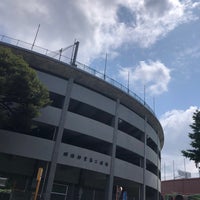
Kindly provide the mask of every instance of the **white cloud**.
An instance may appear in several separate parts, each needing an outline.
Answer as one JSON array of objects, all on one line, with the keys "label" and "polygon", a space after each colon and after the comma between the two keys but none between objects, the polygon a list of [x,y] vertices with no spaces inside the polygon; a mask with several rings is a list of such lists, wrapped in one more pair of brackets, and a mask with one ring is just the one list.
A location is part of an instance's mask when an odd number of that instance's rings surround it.
[{"label": "white cloud", "polygon": [[177,141],[178,137],[180,139],[184,138],[186,132],[186,136],[189,131],[190,130],[189,125],[192,121],[192,116],[194,112],[194,111],[198,108],[193,106],[186,110],[174,110],[166,112],[165,114],[161,116],[160,120],[164,130],[166,137],[166,142],[172,143]]},{"label": "white cloud", "polygon": [[135,91],[137,87],[140,88],[144,86],[145,86],[147,92],[152,95],[158,95],[168,90],[168,85],[170,81],[171,78],[170,73],[170,69],[165,66],[162,62],[158,61],[153,62],[153,61],[146,62],[142,60],[136,68],[121,68],[119,72],[119,75],[126,80],[127,80],[128,74],[129,71],[130,79],[130,83],[133,87]]},{"label": "white cloud", "polygon": [[130,41],[138,43],[141,47],[148,47],[153,44],[159,39],[161,38],[181,24],[193,20],[198,19],[192,13],[192,9],[195,9],[193,1],[166,0],[162,1],[156,0],[146,0],[144,1],[140,1],[140,3],[129,3],[130,8],[131,7],[137,18],[137,25],[133,28],[129,28],[126,36],[128,39]]},{"label": "white cloud", "polygon": [[[125,0],[97,1],[87,0],[77,1],[63,0],[59,1],[53,0],[45,0],[41,1],[37,0],[28,1],[14,0],[0,1],[0,26],[2,31],[8,35],[29,42],[33,41],[35,32],[38,24],[42,25],[37,39],[36,44],[52,49],[59,49],[67,46],[73,43],[74,39],[80,40],[80,46],[79,57],[81,61],[87,62],[107,52],[116,54],[117,49],[124,43],[134,43],[144,47],[148,47],[171,31],[180,24],[185,23],[191,20],[196,19],[192,13],[193,10],[200,5],[189,0],[165,0],[161,3],[157,0],[142,0],[138,2],[137,0]],[[120,20],[117,16],[121,6],[126,7],[130,17],[129,23],[125,23],[125,20]],[[131,14],[133,20],[131,23]]]},{"label": "white cloud", "polygon": [[[185,110],[172,110],[168,112],[161,116],[160,121],[162,125],[164,132],[165,137],[164,146],[162,152],[162,165],[163,167],[165,162],[165,170],[166,176],[172,176],[169,178],[172,178],[173,172],[173,160],[174,162],[175,167],[174,171],[177,173],[178,168],[179,169],[184,170],[184,158],[181,153],[181,149],[182,150],[190,149],[190,140],[188,136],[188,134],[191,130],[189,126],[192,122],[192,118],[193,114],[197,108],[196,106],[192,106]],[[197,170],[195,167],[194,162],[190,161],[187,159],[185,159],[186,164],[186,171],[189,171],[196,174]],[[164,177],[164,170],[162,167],[162,174]]]},{"label": "white cloud", "polygon": [[195,2],[190,6],[193,8],[200,8],[200,2]]}]

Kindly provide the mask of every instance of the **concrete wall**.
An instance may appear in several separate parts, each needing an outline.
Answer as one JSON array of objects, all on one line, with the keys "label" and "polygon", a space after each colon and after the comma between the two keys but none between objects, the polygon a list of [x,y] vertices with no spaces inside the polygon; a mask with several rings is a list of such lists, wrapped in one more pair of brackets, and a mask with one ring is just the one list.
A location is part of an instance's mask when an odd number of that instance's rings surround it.
[{"label": "concrete wall", "polygon": [[113,131],[113,127],[103,124],[99,122],[83,116],[72,113],[69,112],[67,116],[65,124],[65,128],[82,133],[87,135],[101,139],[109,142],[112,143]]},{"label": "concrete wall", "polygon": [[10,131],[0,130],[0,138],[1,136],[0,143],[0,152],[3,153],[21,156],[36,159],[48,161],[50,161],[54,144],[54,141],[52,141],[36,137],[26,135],[13,132]]}]

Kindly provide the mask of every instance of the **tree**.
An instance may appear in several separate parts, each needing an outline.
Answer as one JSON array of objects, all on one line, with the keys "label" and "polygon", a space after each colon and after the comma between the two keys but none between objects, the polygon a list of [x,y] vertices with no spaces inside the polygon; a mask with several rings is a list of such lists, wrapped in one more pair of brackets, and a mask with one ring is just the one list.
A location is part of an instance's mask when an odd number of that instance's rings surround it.
[{"label": "tree", "polygon": [[189,138],[190,136],[191,141],[190,145],[192,148],[185,151],[184,149],[182,152],[183,156],[192,160],[195,162],[196,167],[198,167],[198,163],[200,163],[200,111],[198,110],[196,110],[193,115],[193,122],[190,126],[192,130],[192,133],[189,133]]},{"label": "tree", "polygon": [[49,94],[48,90],[45,88],[39,80],[35,71],[25,62],[21,56],[16,55],[12,53],[10,49],[5,48],[1,47],[0,50],[0,129],[7,129],[15,131],[25,132],[31,129],[31,122],[33,118],[39,116],[39,110],[50,103]]}]

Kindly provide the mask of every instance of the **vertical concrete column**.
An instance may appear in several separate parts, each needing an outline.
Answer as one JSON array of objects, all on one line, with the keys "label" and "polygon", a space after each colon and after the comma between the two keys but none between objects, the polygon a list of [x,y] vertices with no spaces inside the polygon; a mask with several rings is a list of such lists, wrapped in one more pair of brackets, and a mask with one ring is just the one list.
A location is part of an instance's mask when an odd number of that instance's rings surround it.
[{"label": "vertical concrete column", "polygon": [[110,173],[108,179],[109,177],[108,184],[106,190],[107,190],[106,195],[106,200],[112,200],[113,187],[114,177],[115,160],[116,152],[117,135],[118,129],[118,113],[120,101],[118,98],[116,102],[115,113],[114,123],[113,134],[113,140],[112,147],[111,158]]},{"label": "vertical concrete column", "polygon": [[143,185],[142,196],[142,200],[146,200],[146,153],[147,137],[148,137],[146,129],[148,128],[146,128],[147,124],[147,118],[145,115],[144,122],[144,155],[143,153],[144,159],[143,174]]},{"label": "vertical concrete column", "polygon": [[73,78],[69,79],[68,84],[66,89],[65,100],[64,98],[64,103],[61,114],[59,124],[58,131],[52,155],[51,161],[47,183],[46,190],[44,198],[45,200],[49,200],[50,198],[51,193],[53,185],[56,169],[58,157],[60,145],[61,144],[64,128],[64,126],[68,110],[69,103],[72,89],[73,83]]}]

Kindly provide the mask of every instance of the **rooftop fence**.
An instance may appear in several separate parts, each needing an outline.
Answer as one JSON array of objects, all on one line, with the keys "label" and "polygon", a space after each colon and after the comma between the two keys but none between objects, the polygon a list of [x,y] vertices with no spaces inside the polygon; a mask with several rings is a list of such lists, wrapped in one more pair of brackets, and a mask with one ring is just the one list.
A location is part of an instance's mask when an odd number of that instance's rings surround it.
[{"label": "rooftop fence", "polygon": [[[51,51],[45,48],[29,43],[16,39],[4,35],[0,35],[0,41],[4,43],[6,43],[19,47],[35,52],[45,55],[52,58],[60,61],[61,62],[66,63],[71,65],[72,61],[72,57],[69,57],[62,55],[62,51]],[[155,115],[154,111],[151,108],[146,102],[132,91],[127,87],[118,82],[112,78],[88,66],[77,61],[75,62],[77,68],[89,73],[107,82],[125,92],[136,99],[139,102],[145,106],[151,113]],[[72,47],[73,45],[69,46]]]}]

